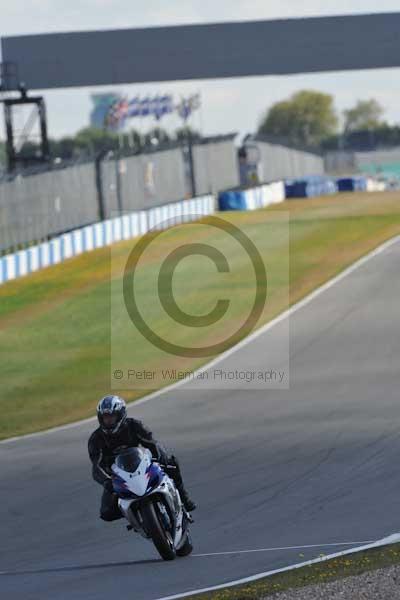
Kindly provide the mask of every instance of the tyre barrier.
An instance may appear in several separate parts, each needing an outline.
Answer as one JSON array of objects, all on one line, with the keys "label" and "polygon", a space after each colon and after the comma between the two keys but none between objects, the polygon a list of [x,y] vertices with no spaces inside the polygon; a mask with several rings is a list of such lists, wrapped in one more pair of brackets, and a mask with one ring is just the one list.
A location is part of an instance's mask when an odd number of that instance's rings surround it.
[{"label": "tyre barrier", "polygon": [[337,179],[337,187],[339,192],[367,191],[367,177],[351,177],[341,178]]},{"label": "tyre barrier", "polygon": [[[215,212],[215,197],[211,194],[170,204],[154,208],[131,213],[81,228],[54,238],[40,244],[0,258],[0,285],[6,282],[55,264],[88,251],[142,235],[156,227],[158,223],[167,221],[178,224],[192,220],[198,215],[198,219]],[[303,198],[333,194],[339,191],[383,191],[386,187],[385,183],[363,176],[342,178],[335,181],[327,177],[315,176],[296,180],[279,181],[242,190],[228,190],[218,194],[218,207],[220,211],[245,210],[254,210],[282,202],[287,198]]]},{"label": "tyre barrier", "polygon": [[212,194],[181,201],[146,210],[131,213],[84,227],[56,237],[48,241],[0,258],[0,285],[6,282],[62,262],[77,255],[121,241],[133,238],[144,234],[158,226],[164,227],[166,221],[170,224],[178,224],[199,219],[215,212],[215,200]]},{"label": "tyre barrier", "polygon": [[381,192],[390,189],[389,182],[368,177],[366,185],[367,185],[367,191],[370,192]]},{"label": "tyre barrier", "polygon": [[337,193],[337,185],[335,181],[327,177],[317,176],[312,176],[294,180],[287,180],[285,183],[285,190],[286,198],[308,198],[317,196],[330,195]]},{"label": "tyre barrier", "polygon": [[243,190],[233,190],[221,192],[218,197],[218,205],[220,211],[242,210],[254,210],[268,206],[272,204],[283,202],[285,199],[285,187],[284,182],[280,181],[275,183],[266,184]]}]

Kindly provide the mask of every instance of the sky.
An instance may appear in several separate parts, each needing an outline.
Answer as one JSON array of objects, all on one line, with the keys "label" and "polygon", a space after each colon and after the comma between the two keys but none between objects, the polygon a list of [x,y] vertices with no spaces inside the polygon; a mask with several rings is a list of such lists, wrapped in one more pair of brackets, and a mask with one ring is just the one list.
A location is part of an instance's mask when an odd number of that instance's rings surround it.
[{"label": "sky", "polygon": [[[202,109],[193,119],[193,126],[207,135],[236,131],[243,135],[256,129],[261,117],[272,104],[289,96],[300,89],[315,89],[334,95],[338,113],[351,106],[359,99],[374,97],[384,106],[386,119],[392,123],[400,123],[399,69],[365,70],[367,71],[272,77],[270,76],[216,80],[203,80],[168,83],[56,90],[44,92],[47,104],[50,136],[55,137],[72,134],[88,124],[91,106],[90,93],[114,91],[131,96],[170,93],[178,97],[200,92],[202,99]],[[108,29],[165,25],[332,15],[399,11],[399,0],[319,0],[207,0],[86,0],[0,0],[0,36],[63,31]],[[162,123],[168,131],[179,126],[178,117],[167,117]],[[155,123],[149,119],[140,123],[131,120],[132,125],[147,130]]]}]

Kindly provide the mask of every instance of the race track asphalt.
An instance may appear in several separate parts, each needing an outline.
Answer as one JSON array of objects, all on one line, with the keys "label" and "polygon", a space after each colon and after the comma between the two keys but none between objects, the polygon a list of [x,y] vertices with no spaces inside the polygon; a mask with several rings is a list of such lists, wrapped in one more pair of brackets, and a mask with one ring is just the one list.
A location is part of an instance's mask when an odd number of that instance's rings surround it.
[{"label": "race track asphalt", "polygon": [[[134,600],[149,600],[229,581],[345,548],[328,544],[374,540],[400,530],[400,376],[400,242],[396,242],[296,312],[290,319],[290,389],[247,390],[231,387],[223,390],[188,390],[185,386],[129,410],[149,424],[157,436],[175,449],[182,462],[188,486],[199,505],[192,530],[195,549],[192,557],[164,564],[150,543],[125,530],[123,522],[106,524],[97,519],[100,489],[91,479],[86,450],[87,437],[94,424],[81,424],[74,428],[0,445],[1,500],[0,507],[0,596],[6,600],[103,600],[118,596]],[[287,318],[226,359],[226,366],[246,364],[262,370],[265,366],[265,349],[286,333],[288,322]],[[315,544],[318,548],[275,550],[268,549]]]}]

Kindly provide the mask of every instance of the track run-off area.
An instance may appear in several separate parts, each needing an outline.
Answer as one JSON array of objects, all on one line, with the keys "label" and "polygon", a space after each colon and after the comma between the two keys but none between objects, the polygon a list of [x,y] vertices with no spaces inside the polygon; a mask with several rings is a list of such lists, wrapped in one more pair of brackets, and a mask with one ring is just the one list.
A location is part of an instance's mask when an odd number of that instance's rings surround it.
[{"label": "track run-off area", "polygon": [[194,556],[169,563],[161,562],[151,544],[126,531],[123,521],[107,525],[97,518],[100,488],[91,481],[85,443],[95,423],[87,422],[46,434],[18,439],[0,445],[1,505],[0,593],[8,600],[46,600],[105,599],[117,593],[140,600],[150,600],[227,582],[381,538],[398,530],[398,498],[400,479],[397,465],[400,448],[400,410],[398,377],[400,348],[399,289],[400,240],[396,238],[297,306],[220,361],[218,366],[227,370],[249,367],[262,371],[266,355],[290,329],[290,389],[236,389],[234,385],[218,390],[196,389],[195,385],[185,384],[130,407],[129,413],[151,425],[155,435],[173,447],[182,462],[187,484],[198,505],[193,526]]}]

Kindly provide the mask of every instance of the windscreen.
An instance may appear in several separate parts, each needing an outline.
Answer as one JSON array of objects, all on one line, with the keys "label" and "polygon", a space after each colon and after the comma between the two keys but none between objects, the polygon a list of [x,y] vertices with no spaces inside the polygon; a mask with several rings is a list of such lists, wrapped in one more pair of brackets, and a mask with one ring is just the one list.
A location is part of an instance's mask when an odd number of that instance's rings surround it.
[{"label": "windscreen", "polygon": [[123,470],[131,473],[135,472],[143,458],[143,451],[138,448],[131,448],[118,455],[115,461],[116,465]]}]

